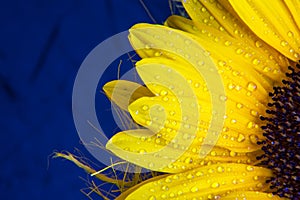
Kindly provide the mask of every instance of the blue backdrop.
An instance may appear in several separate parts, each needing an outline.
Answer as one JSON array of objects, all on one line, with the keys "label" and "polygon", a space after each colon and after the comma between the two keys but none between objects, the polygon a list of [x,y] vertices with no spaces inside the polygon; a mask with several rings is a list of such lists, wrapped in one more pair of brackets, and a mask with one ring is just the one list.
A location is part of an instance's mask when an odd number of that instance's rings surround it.
[{"label": "blue backdrop", "polygon": [[[1,117],[0,124],[1,129],[0,174],[0,199],[86,199],[80,191],[86,185],[79,177],[86,177],[85,173],[70,162],[59,159],[51,159],[51,154],[56,150],[60,151],[65,150],[73,152],[75,147],[84,152],[86,156],[90,156],[81,145],[73,122],[71,105],[72,89],[75,77],[80,65],[89,52],[102,41],[115,34],[126,30],[136,23],[141,22],[152,22],[140,0],[18,0],[1,1],[0,8],[0,106]],[[167,0],[143,0],[157,22],[162,23],[171,12]],[[111,76],[107,73],[108,79],[116,79],[116,71]]]}]

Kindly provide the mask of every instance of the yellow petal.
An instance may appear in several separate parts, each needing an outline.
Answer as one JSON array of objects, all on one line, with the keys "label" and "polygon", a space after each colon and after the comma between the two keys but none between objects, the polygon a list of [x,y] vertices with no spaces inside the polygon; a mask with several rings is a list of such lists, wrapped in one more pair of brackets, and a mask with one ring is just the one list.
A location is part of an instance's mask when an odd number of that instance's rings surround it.
[{"label": "yellow petal", "polygon": [[[199,33],[203,32],[205,30],[209,27],[213,27],[214,36],[226,36],[230,35],[242,43],[242,46],[250,46],[255,49],[259,55],[266,55],[263,57],[267,58],[270,57],[278,63],[282,68],[285,72],[287,64],[283,56],[258,37],[246,26],[244,24],[237,16],[230,5],[229,5],[227,0],[217,1],[210,1],[202,0],[196,1],[190,0],[186,0],[183,4],[187,11],[190,15],[193,20],[193,29],[197,28],[199,30],[197,35],[201,37]],[[206,22],[209,21],[209,23]]]},{"label": "yellow petal", "polygon": [[286,0],[284,1],[286,5],[290,11],[292,16],[293,16],[293,19],[296,23],[299,28],[300,26],[300,11],[299,13],[300,7],[300,1],[298,0]]},{"label": "yellow petal", "polygon": [[236,12],[239,16],[257,36],[276,49],[284,55],[294,61],[299,60],[300,56],[299,52],[300,44],[300,37],[299,30],[298,26],[294,23],[293,17],[283,1],[277,0],[272,1],[272,6],[270,6],[270,2],[258,0],[247,1],[233,0],[228,0]]},{"label": "yellow petal", "polygon": [[112,137],[106,145],[106,148],[122,159],[140,166],[151,170],[172,173],[176,173],[199,167],[200,166],[221,162],[246,163],[250,164],[256,162],[256,157],[261,154],[261,152],[243,153],[237,153],[221,147],[216,146],[212,147],[205,147],[213,150],[203,158],[200,151],[201,143],[196,142],[186,149],[182,149],[180,145],[166,140],[158,134],[156,136],[152,131],[145,129],[137,129],[135,130],[130,130],[118,133]]},{"label": "yellow petal", "polygon": [[103,87],[103,89],[108,98],[118,105],[120,108],[124,110],[128,110],[128,105],[137,99],[144,96],[153,96],[153,95],[149,90],[149,89],[137,83],[124,80],[116,80],[106,83]]},{"label": "yellow petal", "polygon": [[231,192],[238,191],[248,191],[252,190],[257,191],[261,191],[267,186],[263,184],[265,180],[272,175],[271,171],[267,169],[259,167],[255,167],[241,164],[217,164],[214,165],[202,167],[182,173],[173,175],[170,175],[158,180],[156,180],[143,184],[125,198],[126,200],[137,199],[162,199],[166,198],[171,199],[185,199],[202,198],[203,200],[221,197]]}]

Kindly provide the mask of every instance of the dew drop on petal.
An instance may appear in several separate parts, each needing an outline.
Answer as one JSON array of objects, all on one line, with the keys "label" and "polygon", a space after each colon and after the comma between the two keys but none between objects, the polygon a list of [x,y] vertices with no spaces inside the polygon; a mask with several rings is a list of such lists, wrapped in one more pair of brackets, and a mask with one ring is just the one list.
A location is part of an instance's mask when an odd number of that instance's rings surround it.
[{"label": "dew drop on petal", "polygon": [[196,186],[195,186],[191,188],[191,192],[193,192],[193,193],[198,191],[200,189]]},{"label": "dew drop on petal", "polygon": [[257,85],[253,82],[249,82],[247,86],[247,89],[252,92],[256,90],[257,89]]},{"label": "dew drop on petal", "polygon": [[220,187],[220,183],[216,182],[215,182],[211,184],[211,188],[216,188]]},{"label": "dew drop on petal", "polygon": [[225,171],[224,167],[220,166],[218,166],[217,169],[218,172],[221,173]]},{"label": "dew drop on petal", "polygon": [[240,133],[238,136],[237,140],[238,142],[242,142],[245,141],[245,136],[244,135]]},{"label": "dew drop on petal", "polygon": [[255,46],[259,48],[263,46],[261,45],[263,45],[261,41],[256,41],[255,44]]},{"label": "dew drop on petal", "polygon": [[257,144],[258,138],[259,137],[253,134],[252,133],[249,137],[251,143],[253,144]]},{"label": "dew drop on petal", "polygon": [[284,40],[282,40],[280,44],[282,45],[280,46],[286,47],[288,44],[288,42]]},{"label": "dew drop on petal", "polygon": [[239,103],[238,104],[237,102],[236,107],[239,109],[243,108],[243,104]]},{"label": "dew drop on petal", "polygon": [[253,171],[254,170],[253,166],[250,166],[250,165],[246,167],[246,170],[249,171]]},{"label": "dew drop on petal", "polygon": [[231,150],[229,155],[232,157],[234,157],[238,154],[236,152],[232,151]]},{"label": "dew drop on petal", "polygon": [[258,112],[254,110],[251,110],[250,113],[252,116],[257,117],[258,116]]},{"label": "dew drop on petal", "polygon": [[157,198],[156,197],[152,195],[153,196],[150,196],[148,200],[156,200]]},{"label": "dew drop on petal", "polygon": [[145,105],[143,107],[142,105],[142,110],[147,111],[149,108],[149,106]]}]

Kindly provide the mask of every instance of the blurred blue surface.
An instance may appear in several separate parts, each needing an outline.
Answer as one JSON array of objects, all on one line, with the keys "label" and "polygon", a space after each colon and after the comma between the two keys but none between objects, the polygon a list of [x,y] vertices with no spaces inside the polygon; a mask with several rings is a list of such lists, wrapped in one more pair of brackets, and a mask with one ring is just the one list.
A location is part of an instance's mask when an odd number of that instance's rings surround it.
[{"label": "blurred blue surface", "polygon": [[[85,173],[70,162],[59,159],[49,159],[54,150],[67,150],[74,153],[74,148],[78,148],[90,157],[81,144],[73,123],[71,103],[73,82],[81,63],[91,50],[102,41],[115,34],[129,29],[133,24],[140,22],[152,22],[139,0],[63,0],[18,0],[11,1],[1,1],[0,10],[0,104],[1,117],[0,124],[1,129],[0,174],[0,199],[83,199],[87,198],[79,191],[86,185],[79,177],[86,177]],[[170,14],[170,11],[167,0],[143,0],[158,23],[162,23]],[[117,78],[114,72],[111,79]]]}]

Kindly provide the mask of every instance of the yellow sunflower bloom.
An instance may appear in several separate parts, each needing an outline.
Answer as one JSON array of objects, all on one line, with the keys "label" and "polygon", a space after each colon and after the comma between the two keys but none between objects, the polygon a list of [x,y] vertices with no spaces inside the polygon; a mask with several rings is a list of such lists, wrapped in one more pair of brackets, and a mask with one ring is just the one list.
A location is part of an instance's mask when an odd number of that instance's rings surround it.
[{"label": "yellow sunflower bloom", "polygon": [[107,96],[122,109],[129,112],[134,121],[145,128],[122,131],[113,136],[106,145],[107,149],[126,161],[150,170],[165,173],[137,184],[121,194],[117,199],[153,199],[254,199],[300,199],[300,156],[299,152],[300,116],[300,75],[297,62],[300,58],[300,0],[275,0],[271,2],[258,0],[183,0],[182,3],[190,19],[179,16],[170,16],[163,25],[141,24],[134,25],[130,30],[129,41],[142,59],[136,63],[136,69],[145,85],[122,80],[118,80],[107,83],[103,88]]},{"label": "yellow sunflower bloom", "polygon": [[[279,199],[284,198],[299,199],[299,155],[295,148],[299,148],[299,111],[295,108],[299,103],[299,75],[292,68],[292,73],[288,75],[298,86],[287,81],[283,82],[290,87],[283,87],[281,81],[286,78],[288,66],[296,67],[296,63],[300,58],[300,13],[300,2],[292,0],[288,1],[277,0],[270,2],[255,0],[243,1],[231,0],[227,1],[183,0],[183,5],[191,19],[175,16],[169,17],[164,25],[138,24],[131,28],[129,38],[132,45],[143,59],[136,63],[137,71],[147,87],[127,81],[115,81],[105,84],[104,89],[109,98],[122,108],[130,113],[135,122],[147,128],[124,131],[113,136],[107,145],[107,149],[125,160],[151,170],[169,173],[143,182],[121,194],[117,199]],[[210,85],[213,77],[202,71],[209,70],[214,71],[213,66],[221,78],[225,95],[219,97],[224,103],[224,115],[219,125],[210,130],[215,114],[213,95],[223,93],[213,91]],[[205,138],[217,133],[221,129],[215,143],[206,141]],[[292,150],[285,146],[289,140],[296,141]],[[286,101],[293,101],[295,105],[282,106]],[[273,91],[274,86],[275,92],[270,95],[275,103],[270,103],[269,92]],[[129,102],[123,101],[127,95],[132,95]],[[288,115],[287,111],[294,112],[292,116]],[[281,94],[285,91],[289,96]],[[185,102],[190,103],[183,106]]]}]

